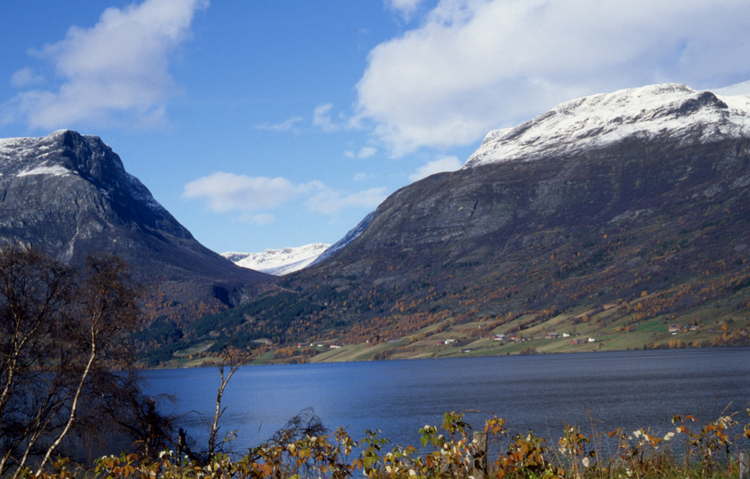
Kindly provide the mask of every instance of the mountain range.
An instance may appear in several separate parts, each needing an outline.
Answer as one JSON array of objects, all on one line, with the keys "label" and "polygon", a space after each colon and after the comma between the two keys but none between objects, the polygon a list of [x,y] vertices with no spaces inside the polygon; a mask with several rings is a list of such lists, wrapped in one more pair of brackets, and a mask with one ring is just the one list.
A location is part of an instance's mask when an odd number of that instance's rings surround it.
[{"label": "mountain range", "polygon": [[[102,250],[119,254],[132,264],[137,276],[153,285],[143,305],[151,324],[132,338],[151,363],[199,361],[230,341],[235,347],[275,347],[261,357],[278,361],[348,360],[519,352],[525,345],[492,340],[494,335],[520,336],[537,341],[524,350],[563,351],[584,347],[540,340],[558,331],[591,337],[590,349],[725,344],[748,340],[750,300],[750,99],[742,86],[717,92],[693,90],[683,85],[665,84],[596,95],[567,102],[517,127],[490,132],[460,170],[433,175],[396,191],[344,238],[296,272],[279,271],[271,258],[286,257],[299,264],[293,250],[268,251],[259,258],[277,277],[240,267],[203,247],[156,202],[140,182],[125,172],[120,159],[98,138],[63,130],[42,138],[0,140],[0,240],[30,243],[65,261],[77,262],[89,251]],[[699,330],[681,343],[668,332],[674,324]],[[295,342],[348,345],[329,352],[325,346],[296,348]],[[227,253],[235,262],[251,257]]]}]

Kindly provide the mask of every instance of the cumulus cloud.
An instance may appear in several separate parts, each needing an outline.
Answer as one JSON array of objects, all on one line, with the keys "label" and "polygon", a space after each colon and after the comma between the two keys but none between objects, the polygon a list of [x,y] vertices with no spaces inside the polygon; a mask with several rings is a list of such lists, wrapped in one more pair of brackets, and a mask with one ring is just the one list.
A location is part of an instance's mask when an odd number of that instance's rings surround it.
[{"label": "cumulus cloud", "polygon": [[750,63],[746,62],[746,45],[750,45],[750,18],[745,0],[683,0],[608,2],[597,0],[441,0],[418,27],[371,50],[368,65],[357,86],[357,120],[373,122],[377,136],[387,142],[396,156],[424,147],[444,148],[472,143],[492,129],[511,126],[541,113],[559,103],[585,95],[662,82],[685,83],[696,88],[724,86],[750,78]]},{"label": "cumulus cloud", "polygon": [[[57,91],[33,90],[20,93],[2,107],[5,121],[26,121],[31,128],[52,129],[78,123],[118,124],[123,123],[145,127],[163,122],[167,100],[181,91],[168,71],[170,53],[191,36],[190,28],[195,12],[209,6],[209,0],[146,0],[141,3],[121,9],[111,8],[106,9],[95,26],[86,29],[74,26],[67,31],[67,38],[31,53],[54,64],[56,76],[63,79]],[[19,83],[35,77],[28,77],[30,70],[13,79]]]},{"label": "cumulus cloud", "polygon": [[257,130],[258,129],[277,132],[284,132],[292,130],[295,130],[295,125],[304,119],[300,116],[296,116],[277,124],[268,124],[256,125]]},{"label": "cumulus cloud", "polygon": [[371,179],[377,178],[377,175],[363,172],[360,172],[355,175],[354,180],[355,181],[360,182],[367,181]]},{"label": "cumulus cloud", "polygon": [[385,0],[386,6],[390,9],[400,13],[408,18],[412,13],[416,11],[419,6],[424,0]]},{"label": "cumulus cloud", "polygon": [[374,156],[378,152],[377,148],[371,147],[362,147],[359,152],[355,153],[354,151],[350,150],[345,151],[343,155],[348,158],[353,158],[365,159]]},{"label": "cumulus cloud", "polygon": [[261,177],[252,177],[222,172],[216,172],[206,177],[200,178],[185,185],[182,197],[190,199],[195,198],[202,198],[207,201],[209,208],[217,212],[224,212],[232,210],[259,210],[276,208],[288,202],[306,192],[317,189],[323,189],[323,185],[316,181],[304,184],[296,185],[287,179],[282,177],[273,178]]},{"label": "cumulus cloud", "polygon": [[[386,198],[386,188],[376,188],[356,193],[336,191],[317,181],[297,185],[285,178],[252,177],[222,172],[216,172],[208,176],[200,178],[185,185],[182,197],[186,199],[203,199],[213,212],[272,210],[295,200],[301,200],[309,211],[330,215],[337,214],[346,209],[355,208],[373,208]],[[276,219],[270,213],[265,212],[253,215],[244,212],[240,220],[259,224],[266,224]]]},{"label": "cumulus cloud", "polygon": [[15,72],[11,77],[11,84],[17,88],[21,88],[40,83],[44,82],[44,77],[41,75],[36,73],[33,69],[29,67],[25,67]]},{"label": "cumulus cloud", "polygon": [[377,153],[377,149],[373,147],[363,147],[360,151],[357,156],[361,159],[365,159],[373,156]]},{"label": "cumulus cloud", "polygon": [[305,202],[306,205],[311,211],[330,215],[339,214],[343,209],[356,208],[375,209],[387,196],[385,188],[379,187],[356,193],[342,192],[327,189],[316,194]]},{"label": "cumulus cloud", "polygon": [[462,162],[455,156],[444,156],[446,157],[439,158],[424,165],[418,168],[416,172],[408,177],[410,181],[414,182],[437,173],[457,170],[462,166]]},{"label": "cumulus cloud", "polygon": [[320,127],[320,128],[327,132],[339,130],[339,127],[332,122],[331,117],[331,110],[333,105],[330,103],[326,104],[320,105],[314,109],[313,118],[313,125]]}]

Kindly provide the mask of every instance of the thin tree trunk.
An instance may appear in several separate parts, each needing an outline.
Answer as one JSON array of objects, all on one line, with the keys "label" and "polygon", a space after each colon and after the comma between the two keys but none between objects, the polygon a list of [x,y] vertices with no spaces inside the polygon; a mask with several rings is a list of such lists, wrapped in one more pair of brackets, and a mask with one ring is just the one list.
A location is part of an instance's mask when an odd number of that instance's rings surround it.
[{"label": "thin tree trunk", "polygon": [[[36,473],[37,476],[41,475],[46,464],[54,451],[62,441],[69,431],[75,419],[79,400],[88,375],[96,358],[96,334],[92,331],[92,341],[90,355],[89,359],[79,382],[71,407],[69,418],[63,430],[57,438],[48,449]],[[92,330],[95,328],[92,325]]]},{"label": "thin tree trunk", "polygon": [[208,450],[209,456],[213,456],[215,449],[215,442],[219,427],[218,426],[218,421],[224,411],[221,408],[221,401],[225,387],[234,371],[232,370],[225,381],[224,374],[224,365],[223,362],[219,368],[220,372],[220,386],[217,393],[216,406],[214,418],[208,443]]},{"label": "thin tree trunk", "polygon": [[[216,408],[208,444],[209,451],[208,449],[209,456],[214,456],[216,437],[219,429],[218,424],[219,419],[226,408],[222,409],[221,406],[221,401],[224,389],[235,372],[242,364],[243,355],[242,354],[235,364],[232,364],[232,355],[228,353],[228,356],[223,359],[221,364],[219,367],[221,383],[217,393]],[[230,364],[230,371],[225,380],[224,377],[224,367],[228,357]]]}]

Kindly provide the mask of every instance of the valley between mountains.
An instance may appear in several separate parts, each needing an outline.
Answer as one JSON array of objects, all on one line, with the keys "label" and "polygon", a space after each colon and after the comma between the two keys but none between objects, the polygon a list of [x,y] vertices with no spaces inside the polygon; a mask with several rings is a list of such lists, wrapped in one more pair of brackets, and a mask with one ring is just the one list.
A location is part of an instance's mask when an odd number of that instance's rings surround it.
[{"label": "valley between mountains", "polygon": [[[139,279],[152,285],[141,304],[147,323],[128,340],[148,367],[209,365],[225,345],[257,352],[256,362],[311,362],[705,346],[747,344],[750,328],[750,99],[745,95],[726,96],[692,90],[682,85],[656,85],[571,101],[517,127],[490,133],[475,155],[458,171],[434,175],[395,191],[334,251],[300,270],[276,277],[241,268],[201,247],[123,168],[100,139],[63,131],[41,139],[0,140],[0,158],[6,166],[0,179],[0,233],[5,241],[22,241],[70,262],[94,246],[126,256]],[[42,187],[54,195],[32,206],[12,198],[36,196]],[[67,198],[72,187],[84,190],[92,206]],[[107,170],[95,165],[108,159],[114,165]]]}]

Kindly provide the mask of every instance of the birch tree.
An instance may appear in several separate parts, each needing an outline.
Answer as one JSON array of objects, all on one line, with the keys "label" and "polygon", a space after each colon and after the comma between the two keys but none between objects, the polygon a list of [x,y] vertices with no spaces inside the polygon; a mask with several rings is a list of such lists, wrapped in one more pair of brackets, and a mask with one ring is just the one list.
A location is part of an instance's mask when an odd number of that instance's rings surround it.
[{"label": "birch tree", "polygon": [[14,246],[0,248],[0,476],[18,477],[33,460],[37,475],[41,473],[75,426],[84,406],[88,414],[92,412],[98,398],[108,394],[132,394],[138,404],[146,400],[137,389],[117,389],[112,371],[123,359],[122,334],[138,325],[137,288],[132,285],[127,265],[117,257],[103,255],[90,257],[81,272],[63,265],[35,251]]}]

